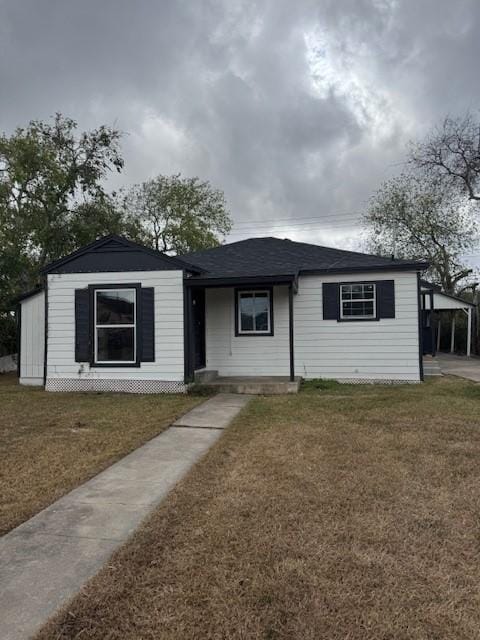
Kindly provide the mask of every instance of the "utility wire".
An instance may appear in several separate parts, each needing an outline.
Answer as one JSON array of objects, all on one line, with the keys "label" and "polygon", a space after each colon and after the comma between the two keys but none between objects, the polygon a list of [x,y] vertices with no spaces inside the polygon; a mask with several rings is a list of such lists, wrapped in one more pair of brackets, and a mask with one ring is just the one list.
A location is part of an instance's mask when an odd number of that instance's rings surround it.
[{"label": "utility wire", "polygon": [[253,225],[249,227],[236,227],[236,225],[233,226],[233,229],[237,229],[240,231],[259,229],[266,228],[264,229],[287,228],[294,229],[298,227],[336,227],[353,226],[356,222],[360,224],[360,221],[356,220],[346,221],[337,223],[329,222],[324,223],[320,222],[312,222],[275,224],[263,224]]},{"label": "utility wire", "polygon": [[292,218],[264,218],[244,220],[234,220],[234,225],[247,225],[261,223],[259,224],[268,223],[287,222],[287,223],[299,221],[309,221],[320,222],[327,219],[355,219],[360,217],[364,214],[353,212],[349,213],[343,212],[345,213],[334,213],[318,216],[303,216]]}]

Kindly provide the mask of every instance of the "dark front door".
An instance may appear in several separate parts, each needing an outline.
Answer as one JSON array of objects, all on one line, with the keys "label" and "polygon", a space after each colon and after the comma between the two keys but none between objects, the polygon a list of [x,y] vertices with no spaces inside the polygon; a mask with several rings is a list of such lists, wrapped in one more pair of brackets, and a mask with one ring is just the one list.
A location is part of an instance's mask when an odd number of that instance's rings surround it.
[{"label": "dark front door", "polygon": [[205,289],[193,289],[192,294],[193,322],[194,352],[194,368],[197,370],[205,367],[206,363],[206,352],[205,329]]},{"label": "dark front door", "polygon": [[430,354],[435,356],[436,346],[436,332],[437,326],[436,314],[424,309],[422,313],[422,328],[423,336],[422,334],[423,354],[425,355]]}]

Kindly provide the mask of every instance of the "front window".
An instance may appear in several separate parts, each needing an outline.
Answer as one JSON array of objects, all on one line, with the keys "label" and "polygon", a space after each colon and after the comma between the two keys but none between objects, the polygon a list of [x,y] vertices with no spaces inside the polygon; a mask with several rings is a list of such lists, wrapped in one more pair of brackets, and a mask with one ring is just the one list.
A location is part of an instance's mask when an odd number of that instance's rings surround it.
[{"label": "front window", "polygon": [[95,363],[134,363],[136,359],[136,289],[96,289],[95,294]]},{"label": "front window", "polygon": [[271,290],[259,290],[257,291],[242,291],[238,292],[238,319],[238,334],[270,334],[272,330],[271,305]]},{"label": "front window", "polygon": [[374,283],[353,283],[351,284],[342,284],[340,287],[340,317],[343,319],[376,319],[376,292]]}]

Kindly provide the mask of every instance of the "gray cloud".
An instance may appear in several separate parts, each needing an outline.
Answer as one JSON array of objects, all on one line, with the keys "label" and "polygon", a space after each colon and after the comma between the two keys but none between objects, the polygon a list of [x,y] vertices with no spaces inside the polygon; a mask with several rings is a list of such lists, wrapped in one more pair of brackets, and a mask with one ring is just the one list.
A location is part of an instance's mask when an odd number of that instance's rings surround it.
[{"label": "gray cloud", "polygon": [[262,0],[203,0],[198,2],[166,0],[82,0],[0,0],[0,128],[7,132],[33,118],[47,118],[58,110],[77,119],[82,128],[112,123],[125,131],[124,150],[126,166],[123,176],[111,178],[112,187],[131,184],[157,174],[178,171],[208,179],[224,190],[237,225],[231,239],[262,233],[354,246],[358,239],[358,214],[382,180],[399,170],[407,139],[424,133],[445,115],[479,107],[480,87],[476,77],[480,48],[480,4],[474,0],[425,0],[420,3],[403,0]]}]

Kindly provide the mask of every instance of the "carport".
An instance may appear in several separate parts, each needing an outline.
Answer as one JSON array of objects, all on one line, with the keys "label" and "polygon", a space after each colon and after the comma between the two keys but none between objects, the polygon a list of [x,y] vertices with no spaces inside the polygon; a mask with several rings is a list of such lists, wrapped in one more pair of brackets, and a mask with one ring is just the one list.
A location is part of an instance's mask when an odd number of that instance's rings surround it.
[{"label": "carport", "polygon": [[458,311],[465,313],[467,318],[466,337],[466,354],[469,358],[471,354],[472,326],[472,312],[475,305],[461,298],[447,294],[429,283],[422,281],[421,286],[423,343],[423,348],[424,354],[430,354],[434,355],[439,350],[442,331],[442,319],[447,312],[452,319],[450,330],[450,352],[454,354],[455,348],[455,339],[456,319]]}]

